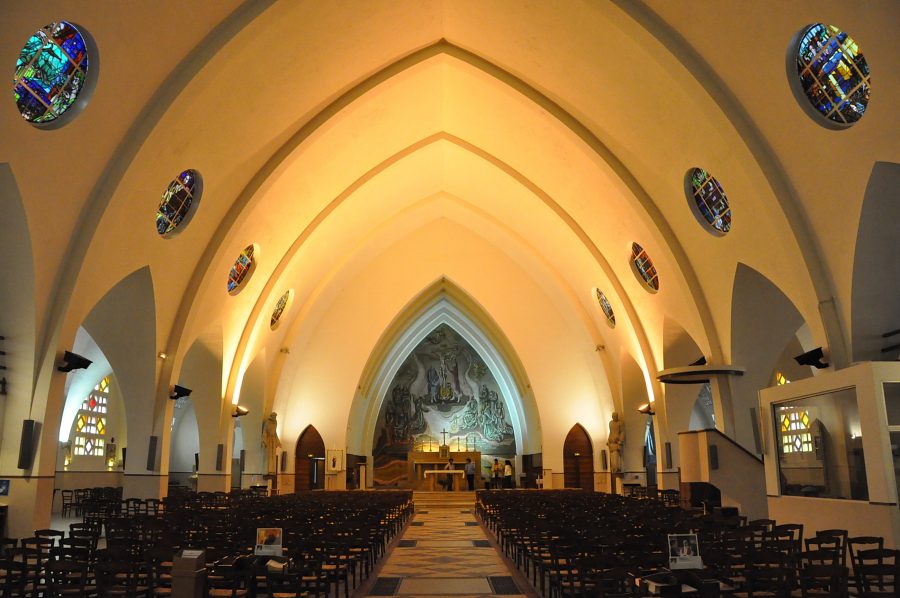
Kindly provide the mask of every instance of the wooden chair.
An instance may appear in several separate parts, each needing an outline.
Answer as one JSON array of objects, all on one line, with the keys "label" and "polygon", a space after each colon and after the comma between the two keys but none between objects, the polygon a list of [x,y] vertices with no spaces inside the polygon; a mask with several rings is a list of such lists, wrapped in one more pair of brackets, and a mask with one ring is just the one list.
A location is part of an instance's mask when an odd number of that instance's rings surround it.
[{"label": "wooden chair", "polygon": [[854,568],[857,584],[857,589],[861,598],[896,598],[900,589],[897,584],[900,577],[900,550],[882,549],[861,550],[857,553]]}]

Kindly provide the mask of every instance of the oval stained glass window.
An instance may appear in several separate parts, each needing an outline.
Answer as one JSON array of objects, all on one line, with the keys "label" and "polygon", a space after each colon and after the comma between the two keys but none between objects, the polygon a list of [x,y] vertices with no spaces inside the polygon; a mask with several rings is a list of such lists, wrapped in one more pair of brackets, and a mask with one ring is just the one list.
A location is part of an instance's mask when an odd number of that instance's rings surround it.
[{"label": "oval stained glass window", "polygon": [[614,328],[616,323],[615,320],[615,316],[612,308],[604,293],[599,288],[595,290],[596,298],[605,316],[610,327]]},{"label": "oval stained glass window", "polygon": [[714,233],[724,234],[730,231],[731,225],[731,211],[729,203],[723,188],[719,182],[710,174],[702,168],[693,168],[689,174],[689,193],[692,200],[692,208],[700,219],[712,229]]},{"label": "oval stained glass window", "polygon": [[255,260],[254,255],[256,251],[255,245],[248,245],[241,253],[233,265],[230,271],[227,284],[228,293],[234,295],[242,288],[242,286],[249,278],[255,265]]},{"label": "oval stained glass window", "polygon": [[188,224],[202,193],[202,180],[199,174],[195,170],[189,169],[180,173],[168,186],[163,195],[156,214],[156,225],[158,234],[166,238],[171,238],[175,234],[177,227]]},{"label": "oval stained glass window", "polygon": [[646,251],[638,243],[632,243],[632,263],[635,269],[635,272],[650,292],[657,292],[659,289],[659,281],[656,269],[652,261]]},{"label": "oval stained glass window", "polygon": [[63,21],[44,26],[30,37],[21,51],[16,64],[14,79],[14,97],[21,115],[29,122],[39,124],[52,122],[74,105],[85,85],[89,63],[85,40],[81,33],[70,23]]},{"label": "oval stained glass window", "polygon": [[287,291],[280,297],[273,310],[270,320],[270,327],[272,330],[276,330],[280,322],[280,318],[287,309],[293,297],[293,289]]},{"label": "oval stained glass window", "polygon": [[801,88],[815,111],[829,120],[840,125],[851,125],[862,117],[868,105],[870,94],[870,79],[868,65],[857,43],[847,34],[835,26],[818,23],[806,28],[800,36],[797,51],[797,71]]}]

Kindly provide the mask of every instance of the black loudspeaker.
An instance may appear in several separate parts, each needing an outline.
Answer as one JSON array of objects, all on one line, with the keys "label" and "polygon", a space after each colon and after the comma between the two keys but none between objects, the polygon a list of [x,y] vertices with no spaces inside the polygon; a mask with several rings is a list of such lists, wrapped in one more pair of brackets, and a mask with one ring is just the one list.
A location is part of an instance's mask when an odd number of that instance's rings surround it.
[{"label": "black loudspeaker", "polygon": [[216,471],[223,471],[224,444],[218,444],[216,451]]},{"label": "black loudspeaker", "polygon": [[608,470],[608,457],[606,449],[602,449],[601,452],[601,460],[602,470],[604,471]]},{"label": "black loudspeaker", "polygon": [[23,421],[22,431],[19,451],[17,468],[25,470],[31,469],[33,461],[36,432],[36,424],[35,420],[28,419]]},{"label": "black loudspeaker", "polygon": [[665,468],[668,469],[672,469],[673,465],[672,464],[672,448],[670,442],[664,442]]},{"label": "black loudspeaker", "polygon": [[154,471],[156,463],[156,456],[158,441],[158,436],[150,436],[149,439],[147,459],[146,468],[149,471]]},{"label": "black loudspeaker", "polygon": [[719,463],[717,445],[708,445],[708,454],[709,464],[710,470],[715,470],[719,469]]},{"label": "black loudspeaker", "polygon": [[240,452],[239,461],[239,470],[242,474],[245,470],[246,454],[246,452],[243,448]]},{"label": "black loudspeaker", "polygon": [[285,472],[287,467],[287,451],[283,451],[281,455],[280,466],[280,470],[281,472]]},{"label": "black loudspeaker", "polygon": [[647,467],[648,457],[647,451],[647,447],[645,444],[642,449],[642,467],[645,468]]},{"label": "black loudspeaker", "polygon": [[127,447],[123,447],[122,450],[122,463],[123,471],[126,465],[127,451]]},{"label": "black loudspeaker", "polygon": [[195,471],[199,471],[199,453],[195,453],[194,456],[194,465]]}]

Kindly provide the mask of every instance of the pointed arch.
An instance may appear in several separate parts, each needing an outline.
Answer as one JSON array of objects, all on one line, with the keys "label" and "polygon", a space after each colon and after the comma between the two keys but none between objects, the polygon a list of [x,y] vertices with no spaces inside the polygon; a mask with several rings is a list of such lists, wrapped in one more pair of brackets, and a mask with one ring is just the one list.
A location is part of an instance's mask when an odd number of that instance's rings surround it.
[{"label": "pointed arch", "polygon": [[899,343],[898,336],[882,339],[881,335],[900,328],[900,261],[897,257],[898,238],[900,238],[900,202],[897,195],[900,184],[900,163],[877,162],[873,167],[866,188],[859,221],[853,267],[851,306],[852,353],[854,361],[897,359],[900,350],[895,350],[890,353],[881,353],[882,347]]},{"label": "pointed arch", "polygon": [[454,329],[482,358],[497,382],[504,403],[513,425],[517,454],[535,453],[541,450],[539,413],[524,368],[514,350],[494,320],[476,301],[450,280],[442,277],[415,297],[393,321],[376,344],[364,369],[348,416],[348,452],[371,456],[378,415],[389,389],[390,382],[411,352],[426,336],[440,324],[446,324]]},{"label": "pointed arch", "polygon": [[324,469],[325,447],[324,440],[316,428],[310,424],[303,430],[298,439],[295,452],[295,491],[301,491],[324,488]]},{"label": "pointed arch", "polygon": [[594,466],[593,453],[593,446],[589,435],[585,429],[580,423],[575,423],[565,438],[563,449],[564,471],[564,484],[566,488],[579,488],[593,491],[594,486],[593,479]]}]

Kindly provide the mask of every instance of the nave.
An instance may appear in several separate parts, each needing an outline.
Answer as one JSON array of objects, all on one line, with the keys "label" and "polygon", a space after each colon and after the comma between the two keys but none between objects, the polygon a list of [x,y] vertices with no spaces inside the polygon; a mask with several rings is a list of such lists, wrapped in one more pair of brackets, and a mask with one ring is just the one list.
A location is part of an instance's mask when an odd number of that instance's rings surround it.
[{"label": "nave", "polygon": [[515,569],[510,567],[475,517],[475,497],[474,493],[416,492],[413,497],[415,514],[370,586],[363,589],[366,596],[432,596],[479,597],[500,595],[537,597],[526,581]]}]

